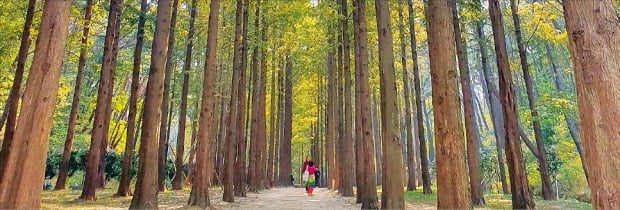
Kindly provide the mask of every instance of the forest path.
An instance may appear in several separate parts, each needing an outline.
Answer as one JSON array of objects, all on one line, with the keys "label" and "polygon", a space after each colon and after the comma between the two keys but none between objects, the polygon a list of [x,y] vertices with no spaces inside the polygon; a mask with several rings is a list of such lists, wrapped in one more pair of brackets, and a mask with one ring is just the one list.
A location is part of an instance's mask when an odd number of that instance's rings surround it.
[{"label": "forest path", "polygon": [[289,187],[287,188],[276,188],[259,192],[260,193],[248,193],[248,196],[244,198],[235,197],[235,203],[221,203],[215,208],[222,209],[285,209],[289,210],[316,209],[360,209],[362,204],[355,204],[355,198],[347,198],[336,195],[338,193],[325,188],[319,188],[314,190],[314,196],[308,196],[305,192],[304,188],[297,188]]}]

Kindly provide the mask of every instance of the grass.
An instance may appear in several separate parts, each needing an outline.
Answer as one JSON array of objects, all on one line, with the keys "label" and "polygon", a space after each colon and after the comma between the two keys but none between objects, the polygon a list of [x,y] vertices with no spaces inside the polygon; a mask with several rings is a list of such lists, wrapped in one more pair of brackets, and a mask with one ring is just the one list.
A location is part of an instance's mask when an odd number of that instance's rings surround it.
[{"label": "grass", "polygon": [[[591,204],[582,202],[572,199],[563,199],[552,201],[546,201],[536,197],[535,198],[536,209],[592,209]],[[414,191],[407,191],[405,194],[405,200],[410,203],[414,204],[417,206],[437,207],[436,206],[437,197],[435,193],[437,190],[433,189],[434,194],[423,194],[421,189]],[[476,209],[510,209],[512,208],[510,195],[496,194],[486,194],[484,195],[487,205],[483,206],[476,207]]]},{"label": "grass", "polygon": [[[59,191],[49,190],[43,191],[41,208],[46,209],[127,209],[130,205],[131,201],[131,197],[120,197],[115,195],[117,188],[117,183],[110,183],[106,185],[106,189],[98,189],[96,193],[96,201],[87,201],[78,199],[81,193],[81,190],[57,190]],[[186,186],[183,190],[177,191],[168,190],[164,192],[159,193],[158,199],[160,208],[165,209],[193,209],[186,206],[191,189]],[[221,199],[221,188],[217,187],[213,187],[210,196],[213,204],[217,205]]]}]

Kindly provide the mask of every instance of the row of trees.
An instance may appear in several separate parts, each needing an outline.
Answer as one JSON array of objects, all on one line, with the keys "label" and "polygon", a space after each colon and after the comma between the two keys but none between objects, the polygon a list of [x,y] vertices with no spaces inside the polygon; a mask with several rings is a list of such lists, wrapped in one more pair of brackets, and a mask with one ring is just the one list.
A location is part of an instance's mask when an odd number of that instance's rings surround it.
[{"label": "row of trees", "polygon": [[[123,163],[117,195],[134,195],[130,208],[157,208],[157,193],[165,189],[164,163],[169,156],[174,99],[180,99],[174,155],[176,170],[171,189],[179,190],[188,182],[192,188],[188,204],[209,207],[209,187],[216,184],[224,186],[224,201],[234,202],[236,196],[246,196],[246,190],[256,192],[270,187],[291,185],[292,161],[308,150],[294,141],[300,136],[294,132],[301,121],[293,121],[297,103],[296,96],[303,72],[297,69],[307,63],[307,57],[325,58],[325,64],[317,67],[315,113],[310,152],[327,174],[327,186],[345,196],[355,196],[353,188],[357,186],[357,197],[363,208],[379,208],[376,185],[382,184],[381,208],[404,209],[404,189],[413,190],[421,183],[425,194],[430,194],[434,157],[439,208],[470,208],[484,203],[480,166],[481,133],[476,108],[478,93],[485,96],[492,120],[503,193],[512,193],[513,208],[535,208],[521,147],[523,141],[537,160],[543,199],[553,199],[547,154],[528,57],[528,38],[522,33],[518,3],[509,0],[527,102],[535,142],[531,142],[519,121],[519,95],[511,68],[500,0],[488,0],[488,7],[498,72],[497,90],[484,45],[484,23],[480,21],[475,26],[483,72],[483,93],[475,90],[469,64],[467,30],[462,25],[461,15],[473,11],[481,15],[485,10],[481,3],[446,0],[424,2],[425,10],[420,10],[413,1],[375,1],[373,10],[365,0],[296,2],[289,5],[267,0],[259,1],[235,0],[235,4],[214,0],[200,8],[198,1],[158,0],[155,16],[149,16],[149,9],[155,3],[142,0],[138,14],[135,43],[130,78],[122,89],[116,87],[118,58],[122,48],[123,15],[126,3],[121,0],[110,0],[104,36],[97,82],[87,87],[98,92],[89,122],[92,126],[82,199],[95,200],[97,189],[105,185],[105,152],[116,142],[120,119],[126,119]],[[24,91],[20,93],[30,47],[29,38],[35,18],[36,0],[29,0],[12,87],[8,97],[6,125],[0,157],[0,208],[39,208],[46,153],[53,122],[73,1],[49,0],[44,1],[37,40]],[[617,8],[611,0],[592,2],[566,0],[562,3],[573,64],[580,122],[566,114],[565,121],[583,162],[595,208],[613,208],[619,205],[613,192],[620,188],[614,169],[620,164],[614,149],[618,133],[613,126],[618,108],[613,70],[620,62]],[[69,161],[79,116],[81,90],[89,54],[94,1],[84,0],[82,29],[74,91],[56,188],[65,189]],[[418,14],[423,14],[427,30],[433,115],[427,114],[418,54]],[[307,22],[320,21],[323,27],[310,33],[317,37],[296,37],[284,28],[301,11],[290,8],[309,4],[319,11],[315,19],[302,19]],[[174,81],[176,35],[180,13],[185,9],[189,14],[185,39],[181,82]],[[152,41],[147,85],[140,80],[144,41]],[[130,90],[126,107],[114,116],[114,91]],[[133,194],[130,188],[131,157],[139,143],[137,180]],[[206,39],[200,42],[201,25],[195,22],[208,7]],[[204,62],[192,58],[196,44],[205,44]],[[323,40],[322,47],[289,44],[307,41],[303,38]],[[393,24],[398,34],[400,53],[394,53]],[[185,146],[188,119],[191,123],[191,143]],[[410,44],[413,73],[409,75],[407,52]],[[568,90],[557,77],[554,86],[560,92]],[[175,97],[174,83],[182,84],[180,96]],[[399,76],[395,63],[395,54],[401,55]],[[202,75],[192,74],[192,66],[202,67]],[[503,158],[507,161],[509,181],[505,177]],[[185,174],[182,167],[187,155],[189,168]],[[378,84],[380,99],[376,98],[373,84]],[[154,30],[148,27],[154,17]],[[351,62],[351,38],[354,58]]]}]

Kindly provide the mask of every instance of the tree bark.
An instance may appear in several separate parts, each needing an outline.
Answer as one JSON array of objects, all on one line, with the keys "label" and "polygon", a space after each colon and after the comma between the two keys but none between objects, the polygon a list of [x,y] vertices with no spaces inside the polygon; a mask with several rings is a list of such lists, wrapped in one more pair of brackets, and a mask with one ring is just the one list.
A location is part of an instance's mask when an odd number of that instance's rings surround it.
[{"label": "tree bark", "polygon": [[[338,185],[335,184],[338,176],[338,172],[336,154],[336,150],[337,132],[336,128],[337,120],[336,111],[337,107],[336,100],[327,100],[326,111],[327,112],[326,121],[327,126],[326,129],[326,160],[328,171],[329,172],[327,177],[329,189],[334,190],[338,189]],[[328,48],[326,57],[327,63],[327,78],[328,82],[327,87],[327,97],[330,99],[335,99],[337,94],[336,79],[336,62],[334,58],[336,54],[334,47]],[[333,31],[333,28],[329,28],[328,42],[330,46],[334,44],[335,40]]]},{"label": "tree bark", "polygon": [[246,103],[252,101],[247,99],[246,89],[247,83],[247,62],[248,46],[247,42],[248,26],[248,1],[244,1],[243,6],[242,38],[241,67],[239,88],[237,93],[230,98],[236,97],[237,107],[238,112],[236,116],[236,128],[238,131],[236,138],[237,148],[236,146],[235,172],[234,195],[240,197],[246,197],[247,172],[246,171],[246,158],[247,154],[246,150],[247,146],[246,130],[246,108],[248,107]]},{"label": "tree bark", "polygon": [[61,72],[62,60],[68,29],[69,15],[72,1],[47,0],[44,4],[43,12],[34,54],[27,81],[20,112],[17,122],[13,142],[7,149],[11,151],[2,161],[0,173],[0,209],[14,209],[39,208],[40,206],[46,155],[52,123],[52,119],[57,97],[59,76]]},{"label": "tree bark", "polygon": [[[36,0],[29,0],[28,3],[24,25],[21,36],[20,48],[19,48],[17,60],[17,67],[15,71],[15,74],[7,102],[7,109],[6,127],[2,143],[2,147],[0,151],[0,162],[6,160],[10,152],[9,149],[13,143],[13,139],[15,131],[15,127],[17,122],[17,113],[19,104],[21,88],[23,80],[23,77],[31,42],[30,39],[31,29],[35,11]],[[0,125],[0,130],[3,128]]]},{"label": "tree bark", "polygon": [[183,82],[179,118],[179,122],[177,144],[176,150],[175,171],[175,175],[172,182],[172,190],[180,190],[183,188],[183,184],[185,177],[183,170],[183,163],[185,144],[187,109],[187,101],[189,89],[189,83],[192,59],[192,53],[195,29],[194,26],[197,13],[197,4],[196,0],[192,0],[190,11],[190,19],[188,35],[186,47],[186,55],[183,70]]},{"label": "tree bark", "polygon": [[286,60],[284,82],[284,105],[283,128],[283,137],[280,144],[279,167],[279,172],[280,182],[281,186],[291,186],[290,176],[292,176],[291,159],[292,158],[291,153],[292,127],[293,114],[292,113],[292,75],[293,77],[292,61],[290,57],[286,56]]},{"label": "tree bark", "polygon": [[352,10],[353,18],[353,22],[354,46],[354,63],[355,67],[354,76],[355,88],[354,93],[355,103],[354,108],[355,112],[354,114],[355,130],[353,138],[354,139],[355,159],[356,197],[356,203],[362,203],[362,193],[365,192],[364,174],[363,153],[363,135],[361,129],[361,110],[360,99],[361,95],[360,90],[360,81],[359,76],[361,65],[360,61],[363,59],[359,53],[360,48],[359,45],[361,41],[359,40],[358,27],[356,24],[359,23],[359,17],[357,8],[359,7],[357,0],[352,0],[353,12]]},{"label": "tree bark", "polygon": [[217,99],[215,94],[216,88],[216,79],[217,45],[219,10],[220,4],[219,0],[212,0],[210,4],[210,9],[207,33],[207,42],[206,59],[205,64],[199,122],[196,144],[196,167],[192,181],[192,187],[188,204],[198,206],[202,208],[206,208],[210,206],[209,191],[209,172],[212,167],[209,151],[213,140],[216,136],[215,112],[213,108]]},{"label": "tree bark", "polygon": [[[349,23],[348,17],[347,0],[341,0],[341,14],[344,18],[340,19],[343,51],[343,71],[341,77],[344,81],[343,93],[344,115],[344,135],[341,140],[342,153],[343,157],[342,168],[342,173],[347,175],[347,177],[355,174],[354,166],[355,156],[354,158],[353,140],[352,136],[353,132],[352,101],[352,97],[351,92],[352,82],[350,68],[350,50],[348,30],[349,30],[348,21]],[[354,196],[353,192],[353,188],[355,184],[355,179],[347,178],[341,180],[343,187],[342,191],[339,191],[343,196],[350,197]]]},{"label": "tree bark", "polygon": [[390,20],[389,2],[382,0],[375,0],[376,17],[378,33],[379,49],[379,60],[381,96],[382,130],[383,174],[388,176],[383,176],[382,184],[383,188],[381,196],[381,209],[404,209],[404,178],[403,157],[399,135],[398,108],[396,98],[396,77],[394,67],[393,41]]},{"label": "tree bark", "polygon": [[403,78],[403,84],[405,117],[406,145],[406,156],[408,180],[406,185],[408,191],[416,191],[416,178],[417,176],[415,168],[414,153],[414,140],[412,126],[411,98],[410,96],[411,90],[409,84],[409,74],[407,66],[406,50],[407,46],[404,29],[405,25],[403,14],[402,4],[402,0],[398,2],[398,15],[399,19],[398,25],[398,29],[400,37],[400,46],[401,62]]},{"label": "tree bark", "polygon": [[[260,71],[260,77],[259,82],[260,86],[259,90],[258,105],[259,109],[258,114],[258,139],[260,140],[258,145],[258,158],[256,170],[259,190],[265,189],[267,181],[266,179],[267,143],[267,134],[266,101],[266,90],[267,60],[267,48],[263,47],[261,50]],[[261,18],[261,35],[262,43],[267,43],[267,28],[265,16],[263,15]],[[262,9],[265,10],[264,6]]]},{"label": "tree bark", "polygon": [[484,34],[483,27],[481,22],[476,22],[476,31],[480,52],[481,62],[486,89],[485,94],[493,123],[494,133],[496,140],[496,150],[498,162],[499,176],[501,182],[503,194],[510,194],[507,181],[505,169],[503,148],[505,139],[504,120],[502,113],[502,109],[496,87],[491,81],[493,77],[487,59],[487,52],[485,40],[486,38]]},{"label": "tree bark", "polygon": [[[358,63],[358,68],[356,68],[358,85],[359,86],[356,98],[359,98],[359,103],[357,108],[360,114],[359,118],[361,127],[356,138],[360,140],[361,145],[356,145],[362,148],[362,155],[358,158],[362,161],[363,169],[363,186],[361,193],[361,197],[362,209],[379,209],[377,193],[376,182],[374,148],[372,125],[371,106],[370,97],[369,78],[367,41],[366,10],[365,8],[366,4],[366,0],[355,0],[354,3],[357,16],[354,26],[354,33],[357,38],[357,42],[356,46],[358,55],[356,59]],[[358,188],[358,194],[360,193]]]},{"label": "tree bark", "polygon": [[242,29],[244,0],[237,0],[236,3],[235,38],[234,44],[233,67],[231,94],[229,109],[229,113],[227,117],[226,130],[227,134],[226,139],[224,166],[224,191],[223,200],[227,202],[234,202],[234,195],[233,188],[235,176],[234,173],[234,169],[235,153],[237,145],[237,140],[240,132],[237,128],[237,115],[240,113],[237,93],[240,92],[239,87],[242,81],[240,76],[242,72],[242,53],[243,49],[242,42],[244,38],[242,35]]},{"label": "tree bark", "polygon": [[[262,140],[260,136],[259,123],[259,118],[260,109],[258,100],[260,100],[260,95],[263,84],[261,80],[263,76],[261,71],[263,63],[259,63],[259,46],[254,46],[252,54],[252,64],[251,68],[252,78],[251,82],[252,84],[251,93],[254,100],[251,107],[251,119],[249,119],[251,124],[250,135],[250,145],[248,171],[248,186],[250,192],[257,192],[261,187],[260,185],[262,180],[259,177],[259,173],[261,157],[259,151]],[[260,0],[256,2],[254,26],[255,33],[260,35],[260,23],[261,13],[260,6],[261,2]]]},{"label": "tree bark", "polygon": [[268,154],[269,152],[269,157],[267,163],[267,179],[269,182],[269,187],[273,187],[275,170],[275,165],[274,167],[276,152],[276,145],[278,129],[277,124],[277,118],[276,118],[278,111],[277,106],[278,108],[278,102],[276,92],[277,85],[276,82],[277,75],[276,72],[276,68],[271,68],[271,77],[270,94],[271,98],[270,111],[270,132],[269,136],[270,138],[269,149]]},{"label": "tree bark", "polygon": [[513,208],[518,209],[533,209],[535,206],[529,187],[527,176],[525,172],[521,150],[521,145],[518,132],[518,123],[513,80],[509,64],[505,41],[502,17],[498,0],[489,0],[489,10],[491,18],[497,61],[497,65],[499,73],[499,87],[503,110],[503,116],[505,120],[504,127],[506,132],[505,139],[505,147],[511,183],[512,199]]},{"label": "tree bark", "polygon": [[528,64],[526,51],[520,24],[520,18],[518,14],[518,7],[515,0],[510,0],[510,4],[513,22],[515,28],[515,32],[517,40],[517,44],[519,52],[521,67],[526,88],[527,98],[529,103],[529,107],[532,118],[532,122],[537,146],[539,170],[542,184],[542,193],[541,197],[545,200],[555,200],[555,198],[551,184],[548,166],[546,158],[546,152],[544,146],[541,126],[536,107],[536,102],[533,83]]},{"label": "tree bark", "polygon": [[467,142],[467,161],[469,176],[470,199],[472,204],[478,206],[485,205],[485,201],[483,195],[481,183],[479,164],[480,136],[477,123],[475,119],[475,114],[473,96],[474,94],[469,71],[468,55],[467,50],[467,41],[466,37],[462,37],[462,33],[459,20],[459,12],[456,0],[449,0],[450,2],[453,20],[454,36],[456,44],[456,52],[458,56],[458,63],[463,101],[465,127]]},{"label": "tree bark", "polygon": [[569,48],[574,66],[578,105],[580,112],[580,120],[581,139],[584,139],[583,146],[587,168],[589,173],[588,180],[591,191],[593,208],[607,209],[620,208],[620,202],[618,196],[620,189],[620,182],[617,178],[620,165],[619,153],[617,149],[619,145],[619,131],[616,125],[619,118],[617,111],[620,106],[617,93],[620,92],[617,85],[618,81],[617,68],[620,63],[620,50],[618,43],[620,43],[620,19],[617,14],[617,4],[610,0],[589,2],[583,1],[565,0],[563,5],[569,40]]},{"label": "tree bark", "polygon": [[158,187],[160,192],[165,191],[165,164],[167,157],[167,153],[169,141],[169,135],[167,127],[169,123],[168,120],[169,115],[170,91],[170,86],[173,68],[173,58],[175,43],[175,32],[179,0],[173,0],[172,7],[172,14],[170,22],[170,28],[168,36],[168,46],[166,54],[165,76],[163,90],[163,99],[161,105],[161,112],[162,114],[160,122],[159,134],[158,157]]},{"label": "tree bark", "polygon": [[118,33],[120,21],[119,21],[121,13],[122,0],[114,0],[110,2],[110,11],[108,15],[108,24],[106,29],[106,33],[103,56],[103,61],[100,74],[100,78],[95,113],[93,129],[91,135],[91,142],[86,164],[84,186],[80,199],[89,200],[96,200],[95,196],[96,188],[102,185],[100,169],[100,164],[105,154],[105,148],[110,119],[108,117],[111,113],[111,105],[109,101],[113,95],[114,71],[116,63],[116,54],[118,46]]},{"label": "tree bark", "polygon": [[[417,44],[416,36],[415,31],[415,14],[412,0],[408,0],[409,30],[410,40],[410,44],[412,49],[413,67],[414,86],[415,94],[415,104],[417,120],[417,131],[419,143],[420,156],[419,158],[421,165],[423,188],[423,194],[432,194],[431,185],[431,181],[429,165],[429,160],[428,156],[429,152],[427,151],[424,127],[424,114],[422,110],[422,92],[420,82],[420,76],[418,63]],[[429,141],[433,141],[430,138]]]},{"label": "tree bark", "polygon": [[429,52],[433,93],[434,123],[437,154],[437,204],[439,209],[468,209],[472,208],[470,193],[467,183],[467,176],[464,149],[462,120],[460,110],[457,74],[457,70],[455,61],[456,51],[453,43],[445,40],[455,40],[455,32],[452,11],[454,0],[445,0],[441,1],[429,1],[428,8],[428,28]]},{"label": "tree bark", "polygon": [[130,173],[132,162],[132,158],[135,146],[136,140],[135,136],[132,134],[136,133],[136,118],[138,110],[137,107],[139,95],[138,91],[140,83],[140,77],[143,45],[144,41],[144,30],[146,18],[146,13],[148,10],[148,4],[147,0],[141,0],[141,6],[138,27],[136,46],[134,50],[134,55],[132,74],[132,79],[129,103],[129,111],[127,125],[127,135],[125,149],[123,156],[119,186],[117,193],[118,196],[128,196],[132,195],[130,188],[131,180]]},{"label": "tree bark", "polygon": [[171,12],[171,0],[158,0],[158,5],[151,57],[151,64],[146,91],[146,95],[142,120],[142,133],[140,139],[139,162],[136,187],[130,207],[130,209],[138,209],[157,208],[158,178],[153,175],[158,173],[158,164],[157,160],[158,154],[158,143],[159,137],[157,132],[159,127],[162,114],[161,109],[163,90],[162,88],[165,76],[166,54],[168,46],[167,37],[170,31],[170,24],[169,20]]},{"label": "tree bark", "polygon": [[378,100],[375,92],[373,92],[373,110],[372,108],[373,116],[372,124],[374,134],[373,139],[375,146],[375,150],[376,168],[375,167],[376,175],[376,184],[377,186],[382,185],[382,153],[381,136],[380,123],[381,119],[379,115],[379,100]]},{"label": "tree bark", "polygon": [[[92,13],[92,0],[87,0],[84,10],[84,26],[82,35],[80,53],[78,61],[78,66],[76,75],[75,86],[69,118],[67,133],[60,164],[59,165],[57,183],[56,181],[55,190],[61,190],[65,189],[68,173],[69,163],[77,121],[79,106],[82,82],[84,74],[84,70],[86,63],[86,58],[88,55],[88,48],[89,50],[88,42],[90,35],[90,28]],[[30,0],[30,2],[35,2],[35,0]],[[9,139],[5,137],[5,142]]]}]

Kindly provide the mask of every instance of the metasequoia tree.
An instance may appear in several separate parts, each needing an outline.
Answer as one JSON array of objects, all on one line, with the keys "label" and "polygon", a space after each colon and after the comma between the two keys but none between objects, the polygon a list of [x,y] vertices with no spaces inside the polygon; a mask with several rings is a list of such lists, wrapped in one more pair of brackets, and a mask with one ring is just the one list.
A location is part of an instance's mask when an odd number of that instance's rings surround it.
[{"label": "metasequoia tree", "polygon": [[52,118],[57,97],[62,60],[68,30],[69,16],[72,1],[50,0],[44,2],[43,12],[33,58],[23,97],[23,101],[16,127],[12,144],[7,149],[11,151],[2,161],[0,173],[0,209],[14,209],[39,208],[45,168],[45,162],[52,123]]},{"label": "metasequoia tree", "polygon": [[502,109],[497,88],[492,81],[493,76],[490,69],[489,63],[487,59],[487,49],[485,41],[486,39],[484,32],[483,27],[481,22],[476,22],[476,32],[479,48],[482,70],[483,72],[482,77],[484,77],[483,90],[486,86],[486,91],[484,92],[488,105],[490,111],[493,124],[494,134],[496,141],[496,149],[498,161],[499,175],[503,194],[510,194],[508,187],[505,169],[504,155],[503,148],[505,139],[504,120],[502,114]]},{"label": "metasequoia tree", "polygon": [[[421,175],[423,187],[423,193],[428,194],[432,193],[429,161],[424,128],[424,113],[422,109],[424,107],[422,103],[422,94],[418,61],[416,33],[415,32],[415,14],[412,0],[408,0],[409,32],[413,63],[413,72],[415,99],[415,103],[417,126],[417,130],[419,145],[419,160],[421,167]],[[428,141],[433,141],[429,137]]]},{"label": "metasequoia tree", "polygon": [[342,17],[340,21],[341,29],[343,57],[343,64],[342,73],[340,78],[344,81],[343,91],[344,119],[343,136],[341,136],[342,158],[342,171],[343,175],[346,174],[347,178],[341,180],[342,186],[342,190],[338,192],[344,196],[353,196],[353,188],[355,184],[355,179],[349,178],[348,177],[355,174],[354,167],[354,160],[353,140],[352,136],[353,132],[352,99],[351,91],[352,83],[350,68],[350,53],[349,32],[348,34],[349,26],[347,0],[341,0],[340,9],[341,15]]},{"label": "metasequoia tree", "polygon": [[517,4],[514,0],[510,0],[510,5],[513,22],[515,28],[515,32],[519,54],[521,67],[523,74],[523,79],[525,83],[528,103],[532,119],[532,124],[534,131],[538,156],[537,156],[542,185],[542,198],[545,200],[554,200],[555,198],[552,188],[546,156],[546,151],[544,147],[542,131],[536,105],[536,100],[534,90],[534,82],[529,69],[526,50],[526,44],[522,34]]},{"label": "metasequoia tree", "polygon": [[279,166],[279,174],[280,182],[281,186],[291,186],[290,177],[292,175],[291,160],[292,156],[291,155],[292,126],[293,116],[292,109],[292,71],[293,73],[292,65],[292,61],[290,57],[286,56],[285,66],[283,74],[284,74],[283,84],[284,88],[283,98],[284,108],[282,124],[283,134],[280,144]]},{"label": "metasequoia tree", "polygon": [[192,59],[192,50],[194,45],[195,23],[197,12],[197,0],[192,0],[190,11],[190,18],[188,36],[186,46],[186,54],[183,69],[183,80],[179,118],[179,125],[176,151],[175,170],[175,175],[172,182],[172,190],[181,190],[183,187],[183,181],[186,179],[183,171],[183,164],[185,141],[186,128],[187,110],[187,101],[189,89],[189,83]]},{"label": "metasequoia tree", "polygon": [[113,94],[114,73],[118,48],[118,35],[120,28],[120,20],[122,0],[112,0],[110,3],[110,8],[108,16],[108,23],[106,29],[106,33],[103,54],[103,62],[101,67],[99,84],[95,111],[93,128],[91,134],[91,142],[88,154],[85,172],[84,185],[80,199],[89,200],[96,200],[95,196],[96,188],[102,185],[99,170],[103,152],[101,147],[104,147],[109,127],[109,115],[111,111],[111,103],[109,103],[109,99]]},{"label": "metasequoia tree", "polygon": [[437,154],[437,204],[439,209],[468,209],[472,208],[469,194],[464,149],[462,120],[460,110],[456,62],[454,58],[456,54],[455,46],[451,40],[455,40],[452,14],[453,0],[435,0],[428,3],[428,30],[429,52],[433,93],[434,123]]},{"label": "metasequoia tree", "polygon": [[513,208],[518,209],[527,209],[534,208],[534,202],[532,197],[524,167],[521,149],[521,142],[519,138],[517,112],[515,99],[514,84],[512,78],[505,41],[502,17],[500,9],[499,0],[489,0],[489,11],[491,19],[496,54],[497,64],[499,75],[499,82],[500,98],[502,103],[505,133],[505,149],[510,177],[510,184],[512,195],[512,200]]},{"label": "metasequoia tree", "polygon": [[148,4],[147,0],[141,0],[139,18],[138,23],[136,44],[134,52],[130,92],[127,126],[127,131],[125,149],[123,156],[119,185],[116,195],[121,196],[127,196],[132,195],[130,188],[131,179],[130,177],[130,173],[132,162],[132,156],[134,151],[136,140],[134,133],[136,133],[136,118],[138,110],[137,107],[139,95],[138,97],[138,88],[140,84],[140,77],[142,57],[142,53],[144,42],[144,30],[146,19],[146,13],[148,10]]},{"label": "metasequoia tree", "polygon": [[[75,85],[69,117],[69,121],[67,127],[67,133],[63,149],[61,160],[59,164],[58,175],[57,181],[55,186],[55,190],[61,190],[65,189],[68,172],[69,160],[71,153],[77,120],[77,115],[78,113],[82,82],[84,75],[84,70],[86,63],[86,58],[88,55],[88,42],[90,35],[90,27],[92,15],[92,7],[93,3],[92,0],[87,0],[84,10],[84,23],[81,42],[80,53],[78,60],[78,65],[76,74]],[[5,137],[5,141],[9,138]]]},{"label": "metasequoia tree", "polygon": [[[361,136],[363,135],[361,129],[361,125],[360,92],[360,84],[359,75],[360,63],[359,44],[360,44],[359,35],[356,34],[358,29],[355,24],[359,22],[358,8],[357,1],[352,1],[353,11],[352,10],[353,17],[354,51],[354,58],[355,70],[354,74],[355,90],[354,89],[355,97],[354,113],[355,131],[354,139],[355,159],[355,169],[356,191],[357,204],[362,202],[361,194],[365,191],[365,186],[363,174],[364,169],[363,160],[363,144]],[[318,92],[322,91],[319,88]],[[313,157],[317,157],[314,154]]]},{"label": "metasequoia tree", "polygon": [[467,47],[467,41],[466,37],[462,37],[456,0],[450,0],[451,4],[451,11],[453,15],[453,20],[454,36],[456,44],[456,50],[458,57],[458,63],[460,80],[462,85],[461,89],[463,101],[463,110],[467,143],[467,161],[469,176],[469,184],[471,200],[472,204],[477,205],[484,205],[485,203],[482,190],[479,165],[479,149],[480,135],[478,129],[478,124],[474,118],[475,114],[473,96],[473,89],[471,85],[471,80],[469,70]]},{"label": "metasequoia tree", "polygon": [[161,112],[162,114],[160,122],[159,135],[158,162],[158,183],[159,191],[162,192],[165,190],[165,165],[169,141],[169,135],[167,127],[169,124],[168,119],[169,115],[170,93],[170,86],[173,68],[173,58],[172,60],[175,44],[175,31],[177,19],[179,0],[173,0],[172,7],[172,13],[168,38],[168,46],[166,55],[165,74],[163,91],[163,99],[161,105]]},{"label": "metasequoia tree", "polygon": [[620,181],[618,177],[618,170],[620,166],[620,154],[617,148],[619,147],[620,132],[617,126],[619,117],[617,111],[620,106],[620,100],[618,96],[620,79],[617,74],[617,70],[620,63],[620,19],[617,14],[617,8],[614,2],[610,0],[593,1],[564,0],[563,5],[569,40],[569,48],[574,67],[575,81],[577,93],[578,106],[580,111],[580,127],[587,169],[589,173],[588,181],[591,192],[593,208],[612,209],[620,207],[620,201],[618,197],[620,190]]},{"label": "metasequoia tree", "polygon": [[[17,119],[17,114],[20,97],[20,95],[24,72],[31,43],[30,37],[32,24],[34,17],[36,2],[36,0],[28,0],[26,15],[22,32],[20,46],[18,53],[17,62],[14,79],[7,100],[8,109],[3,110],[7,112],[6,127],[0,153],[0,162],[4,162],[10,152],[8,149],[13,142],[13,138]],[[0,130],[3,128],[0,124]]]},{"label": "metasequoia tree", "polygon": [[202,208],[206,208],[210,206],[209,193],[209,178],[210,174],[208,172],[212,166],[210,155],[211,146],[216,136],[216,128],[214,107],[216,104],[216,97],[215,93],[216,89],[217,36],[219,9],[220,4],[219,0],[211,0],[207,34],[206,60],[205,62],[201,105],[200,110],[199,125],[195,147],[196,159],[196,167],[192,181],[192,187],[188,204],[199,206]]},{"label": "metasequoia tree", "polygon": [[237,138],[240,134],[237,128],[237,115],[240,113],[238,99],[235,95],[240,92],[239,87],[241,82],[242,60],[242,53],[243,49],[242,42],[244,38],[242,35],[242,29],[244,0],[236,0],[236,7],[235,32],[234,41],[233,66],[231,96],[229,106],[229,110],[226,122],[226,139],[224,165],[224,191],[223,200],[227,202],[234,202],[234,195],[233,188],[235,176],[234,171],[235,152],[237,144]]},{"label": "metasequoia tree", "polygon": [[246,181],[247,176],[246,169],[247,143],[246,124],[247,112],[246,108],[249,107],[247,103],[251,101],[247,97],[246,90],[248,78],[247,80],[248,42],[247,36],[248,32],[248,23],[249,17],[248,12],[249,2],[244,0],[243,6],[242,35],[242,47],[240,62],[241,62],[240,79],[238,90],[235,94],[231,95],[231,99],[234,99],[237,104],[238,102],[237,108],[238,112],[235,118],[235,123],[233,124],[237,130],[235,153],[234,182],[234,195],[240,197],[246,197]]},{"label": "metasequoia tree", "polygon": [[369,73],[367,53],[368,53],[367,46],[368,39],[367,34],[365,0],[354,0],[356,6],[355,9],[357,17],[354,23],[354,33],[357,38],[357,42],[356,46],[358,54],[356,59],[359,63],[356,69],[357,75],[356,80],[359,86],[356,96],[359,100],[359,105],[357,108],[361,116],[359,116],[361,129],[356,138],[359,138],[362,145],[356,145],[362,148],[362,157],[359,158],[364,166],[363,171],[363,190],[358,192],[361,196],[362,209],[376,209],[379,207],[378,202],[375,173],[375,167],[374,146],[372,128],[371,105],[370,98],[369,77]]},{"label": "metasequoia tree", "polygon": [[404,196],[403,157],[400,140],[400,131],[398,119],[398,107],[396,97],[396,77],[394,67],[393,41],[390,20],[390,15],[389,2],[384,0],[375,0],[376,18],[378,34],[379,48],[379,60],[381,96],[382,151],[384,160],[383,165],[383,174],[388,176],[384,176],[382,181],[383,191],[381,195],[381,209],[404,209]]},{"label": "metasequoia tree", "polygon": [[150,209],[159,207],[157,198],[158,190],[158,178],[153,175],[158,174],[157,156],[158,158],[158,129],[162,115],[161,108],[163,89],[165,65],[168,45],[167,39],[170,28],[171,0],[158,0],[158,4],[155,28],[152,47],[151,62],[146,90],[146,94],[143,111],[140,141],[139,160],[137,179],[134,195],[129,209]]},{"label": "metasequoia tree", "polygon": [[[326,103],[326,141],[326,162],[328,170],[327,179],[327,188],[334,190],[338,188],[336,184],[338,173],[336,160],[335,146],[337,134],[336,125],[336,107],[335,100],[327,100]],[[336,97],[336,62],[334,58],[336,53],[334,47],[329,47],[326,55],[327,65],[327,98],[332,99]],[[328,30],[328,43],[333,44],[335,40],[333,31],[330,27]]]},{"label": "metasequoia tree", "polygon": [[414,159],[415,154],[414,149],[414,141],[412,125],[411,99],[410,95],[411,91],[409,84],[410,84],[409,74],[407,66],[406,48],[407,46],[404,29],[405,25],[402,8],[402,0],[398,2],[398,12],[399,22],[398,28],[400,39],[400,44],[401,62],[403,78],[403,84],[405,117],[406,144],[407,158],[406,156],[408,178],[407,183],[407,190],[412,191],[416,189],[416,169]]}]

